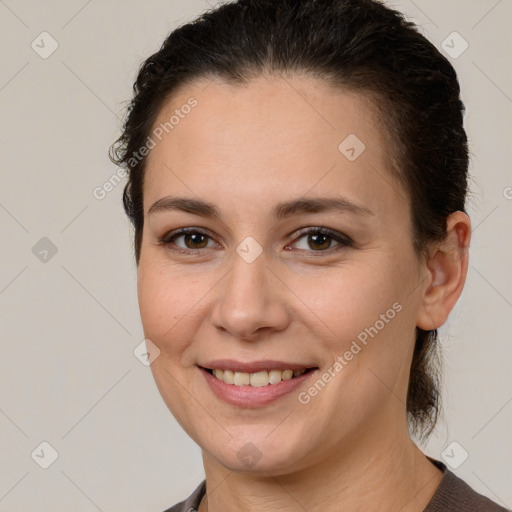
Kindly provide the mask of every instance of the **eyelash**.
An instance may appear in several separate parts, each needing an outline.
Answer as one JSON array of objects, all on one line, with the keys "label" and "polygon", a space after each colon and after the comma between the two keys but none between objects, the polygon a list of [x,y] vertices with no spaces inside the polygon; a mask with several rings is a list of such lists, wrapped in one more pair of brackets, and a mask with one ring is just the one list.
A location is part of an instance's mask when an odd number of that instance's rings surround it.
[{"label": "eyelash", "polygon": [[[294,242],[296,242],[305,236],[311,234],[316,234],[325,235],[337,242],[340,245],[324,250],[313,250],[309,251],[301,249],[299,250],[302,251],[317,253],[329,253],[349,247],[353,247],[353,240],[346,235],[331,230],[322,226],[314,228],[306,228],[301,230],[297,233],[297,237]],[[183,254],[197,255],[198,251],[204,250],[208,250],[208,248],[198,249],[188,249],[172,247],[173,241],[181,236],[188,234],[197,234],[204,235],[212,239],[208,233],[200,229],[194,228],[183,228],[177,231],[171,232],[158,239],[159,244],[175,252]]]}]

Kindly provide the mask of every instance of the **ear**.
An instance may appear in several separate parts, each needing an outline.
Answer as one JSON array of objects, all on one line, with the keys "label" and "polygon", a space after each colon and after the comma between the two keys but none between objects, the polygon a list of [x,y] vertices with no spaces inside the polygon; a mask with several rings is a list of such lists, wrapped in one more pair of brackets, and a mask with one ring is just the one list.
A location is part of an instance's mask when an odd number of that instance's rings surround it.
[{"label": "ear", "polygon": [[468,268],[468,252],[471,235],[471,223],[469,217],[461,211],[456,211],[447,217],[447,234],[444,240],[433,245],[429,252],[426,264],[427,274],[427,281],[417,319],[417,326],[424,330],[435,330],[444,324],[463,290]]}]

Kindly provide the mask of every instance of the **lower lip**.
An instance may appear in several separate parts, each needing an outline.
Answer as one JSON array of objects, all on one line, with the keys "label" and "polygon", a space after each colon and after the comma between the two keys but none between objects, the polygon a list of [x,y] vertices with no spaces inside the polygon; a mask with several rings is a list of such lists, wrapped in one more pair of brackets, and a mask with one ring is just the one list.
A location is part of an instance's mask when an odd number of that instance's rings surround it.
[{"label": "lower lip", "polygon": [[249,385],[239,386],[232,384],[228,384],[215,377],[203,368],[199,368],[211,389],[216,396],[226,402],[237,406],[253,408],[264,406],[293,391],[314,374],[318,370],[311,370],[300,376],[274,384],[270,384],[266,386],[254,387]]}]

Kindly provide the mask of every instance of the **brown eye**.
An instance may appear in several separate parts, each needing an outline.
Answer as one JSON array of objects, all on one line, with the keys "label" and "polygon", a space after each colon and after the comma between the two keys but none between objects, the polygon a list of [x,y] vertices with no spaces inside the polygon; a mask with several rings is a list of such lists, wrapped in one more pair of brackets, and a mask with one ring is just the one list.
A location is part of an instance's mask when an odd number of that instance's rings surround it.
[{"label": "brown eye", "polygon": [[307,240],[311,247],[317,249],[326,249],[330,248],[331,242],[332,240],[330,236],[325,234],[309,234]]},{"label": "brown eye", "polygon": [[[301,235],[293,245],[298,246],[300,239],[306,239],[300,248],[298,249],[313,252],[326,252],[330,249],[341,249],[352,246],[353,244],[352,240],[345,235],[323,228],[318,228],[314,229],[310,229],[299,232],[299,235]],[[333,242],[337,243],[333,246]]]},{"label": "brown eye", "polygon": [[[190,253],[197,252],[202,249],[214,248],[215,244],[212,238],[208,234],[196,229],[182,229],[177,232],[173,232],[166,235],[160,240],[160,244],[178,252]],[[213,242],[213,245],[208,246],[209,241]],[[182,242],[177,243],[179,239],[183,239]]]},{"label": "brown eye", "polygon": [[[183,238],[187,247],[193,249],[202,248],[206,247],[207,241],[207,235],[202,234],[198,232],[192,232],[181,235]],[[190,244],[191,246],[187,245]]]}]

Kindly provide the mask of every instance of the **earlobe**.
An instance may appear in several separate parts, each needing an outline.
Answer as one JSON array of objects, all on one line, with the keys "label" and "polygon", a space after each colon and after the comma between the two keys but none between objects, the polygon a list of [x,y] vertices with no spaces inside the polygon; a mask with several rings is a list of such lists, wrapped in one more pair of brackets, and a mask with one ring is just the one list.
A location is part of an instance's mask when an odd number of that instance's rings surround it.
[{"label": "earlobe", "polygon": [[464,212],[456,211],[448,216],[446,238],[432,247],[426,265],[426,269],[429,274],[429,283],[425,289],[416,325],[423,330],[432,330],[441,327],[446,321],[450,312],[453,308],[463,290],[468,268],[468,251],[471,234],[471,223],[469,218]]}]

